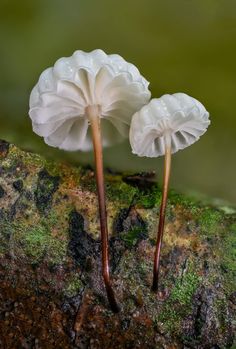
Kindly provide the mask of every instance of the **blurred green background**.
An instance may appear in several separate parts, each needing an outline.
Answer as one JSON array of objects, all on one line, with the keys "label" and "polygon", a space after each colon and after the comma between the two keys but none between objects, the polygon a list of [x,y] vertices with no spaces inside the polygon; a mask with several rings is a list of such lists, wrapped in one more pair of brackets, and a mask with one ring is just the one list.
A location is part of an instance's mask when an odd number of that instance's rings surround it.
[{"label": "blurred green background", "polygon": [[[143,75],[151,82],[150,87],[153,96],[157,97],[165,93],[184,92],[200,100],[210,112],[212,123],[207,133],[194,145],[174,155],[171,186],[184,191],[196,191],[236,203],[236,159],[235,155],[236,143],[236,114],[234,104],[236,97],[236,0],[107,0],[8,0],[0,0],[0,137],[32,151],[41,153],[46,156],[63,158],[69,161],[90,162],[92,158],[91,154],[67,153],[47,147],[40,138],[32,133],[30,120],[28,116],[28,101],[30,92],[42,71],[63,56],[69,56],[77,49],[89,51],[99,47],[109,53],[118,53],[138,67]],[[131,154],[128,143],[104,151],[106,165],[119,170],[130,170],[134,171],[156,169],[158,178],[162,177],[162,167],[163,159],[141,159]]]}]

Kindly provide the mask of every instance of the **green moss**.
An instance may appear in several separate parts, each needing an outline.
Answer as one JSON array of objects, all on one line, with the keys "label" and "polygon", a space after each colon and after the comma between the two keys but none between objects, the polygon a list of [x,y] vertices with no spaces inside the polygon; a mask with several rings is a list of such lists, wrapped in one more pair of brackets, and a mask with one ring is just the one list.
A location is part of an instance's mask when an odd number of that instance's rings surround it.
[{"label": "green moss", "polygon": [[139,262],[137,266],[138,272],[140,276],[141,277],[145,279],[146,279],[147,275],[151,275],[153,270],[153,262],[152,260],[148,261],[149,262],[143,260],[143,261]]},{"label": "green moss", "polygon": [[54,264],[61,263],[66,256],[67,245],[63,240],[52,236],[50,231],[43,225],[39,225],[25,232],[25,236],[24,236],[22,241],[24,248],[25,253],[35,261],[39,260],[45,257],[50,262]]},{"label": "green moss", "polygon": [[35,259],[41,259],[46,251],[46,249],[48,246],[48,242],[49,236],[47,231],[44,227],[40,226],[36,227],[32,227],[32,230],[26,232],[26,234],[23,240],[24,249],[27,255],[29,255]]},{"label": "green moss", "polygon": [[198,205],[198,204],[197,200],[192,197],[191,197],[187,195],[177,193],[175,190],[171,189],[169,192],[169,195],[168,195],[170,203],[175,205],[178,204],[184,207],[185,208],[192,209],[197,207]]},{"label": "green moss", "polygon": [[191,301],[193,295],[199,283],[199,277],[198,275],[194,273],[188,272],[182,279],[178,279],[174,288],[172,291],[170,300],[173,302],[177,302],[182,305],[189,305]]},{"label": "green moss", "polygon": [[161,311],[161,312],[154,320],[155,323],[161,322],[166,332],[178,333],[180,328],[181,318],[181,317],[173,307],[171,304],[166,304],[163,311]]},{"label": "green moss", "polygon": [[224,282],[225,288],[228,294],[229,294],[235,290],[236,268],[236,223],[234,223],[226,230],[222,239],[220,245],[219,259],[221,267],[227,273],[224,273]]},{"label": "green moss", "polygon": [[202,233],[204,234],[211,235],[215,234],[219,228],[221,222],[223,217],[221,212],[217,210],[209,208],[204,208],[206,209],[202,209],[200,215],[198,219],[198,223],[200,224]]},{"label": "green moss", "polygon": [[68,281],[64,289],[64,292],[65,296],[69,297],[73,297],[77,295],[79,291],[83,288],[83,284],[81,280],[79,275],[77,274],[70,279]]},{"label": "green moss", "polygon": [[160,188],[156,185],[149,190],[141,191],[138,192],[136,200],[136,204],[141,207],[146,209],[150,209],[156,206],[157,205],[159,206],[161,202],[161,193]]},{"label": "green moss", "polygon": [[43,168],[47,170],[51,176],[58,176],[67,178],[67,182],[71,176],[79,177],[81,173],[81,167],[73,167],[69,165],[63,164],[54,160],[47,160],[41,156],[33,153],[25,152],[12,145],[11,144],[8,156],[4,161],[11,166],[15,163],[22,162],[22,164],[29,168],[34,168],[38,168],[38,170]]},{"label": "green moss", "polygon": [[200,280],[199,276],[193,272],[193,268],[194,267],[190,266],[188,271],[184,274],[182,278],[177,279],[176,283],[170,294],[169,298],[164,305],[160,313],[157,318],[158,321],[162,322],[164,327],[166,331],[178,334],[181,326],[181,322],[191,309],[191,304],[192,298],[199,284]]},{"label": "green moss", "polygon": [[224,253],[222,257],[223,257],[223,263],[226,268],[230,271],[236,275],[236,224],[232,224],[225,238],[224,245],[224,251],[227,251],[227,253]]},{"label": "green moss", "polygon": [[59,162],[51,161],[46,161],[44,166],[47,171],[53,176],[60,176],[60,177],[65,179],[68,183],[69,185],[70,181],[76,182],[75,181],[78,183],[81,175],[81,166],[73,167],[68,164],[64,164]]},{"label": "green moss", "polygon": [[31,153],[29,152],[25,152],[21,150],[13,145],[11,145],[9,149],[8,160],[8,161],[12,163],[12,162],[21,160],[22,161],[24,165],[29,166],[38,167],[40,168],[45,166],[46,160],[42,157],[40,155]]},{"label": "green moss", "polygon": [[228,325],[227,321],[228,319],[227,314],[228,310],[228,306],[226,298],[222,298],[220,299],[218,298],[214,300],[214,305],[217,310],[218,317],[219,323],[222,333],[226,333],[224,332],[227,331]]},{"label": "green moss", "polygon": [[44,167],[48,172],[51,176],[61,176],[60,165],[61,164],[53,161],[51,161],[47,160],[44,165]]},{"label": "green moss", "polygon": [[[150,190],[140,191],[137,197],[137,204],[147,209],[152,208],[156,206],[159,206],[161,202],[162,192],[161,188],[157,185],[153,186]],[[197,200],[193,198],[186,195],[177,193],[174,189],[170,189],[168,195],[168,202],[173,205],[180,205],[192,211],[192,212],[199,211],[199,204]]]},{"label": "green moss", "polygon": [[[136,271],[139,265],[139,263],[137,260],[137,256],[135,252],[134,253],[130,251],[128,253],[127,250],[125,254],[122,258],[119,264],[119,268],[121,271],[122,275],[122,279],[128,284],[130,293],[135,295],[135,291],[137,287],[137,276]],[[131,303],[133,307],[133,299]]]},{"label": "green moss", "polygon": [[131,247],[135,246],[138,241],[143,234],[143,231],[144,229],[140,227],[133,227],[132,229],[125,233],[121,234],[121,239],[125,242],[126,246],[131,248]]},{"label": "green moss", "polygon": [[137,189],[129,185],[124,182],[119,178],[113,177],[115,178],[111,181],[108,176],[108,179],[106,183],[106,191],[108,199],[109,199],[115,202],[119,201],[123,204],[130,205],[132,201],[137,193]]},{"label": "green moss", "polygon": [[[30,224],[22,223],[20,224],[15,222],[13,226],[14,226],[14,242],[17,246],[21,245],[24,252],[26,256],[32,260],[32,262],[37,262],[45,258],[49,264],[55,264],[62,263],[66,257],[67,251],[67,240],[63,234],[64,232],[59,229],[61,228],[60,219],[56,213],[52,213],[49,217],[43,218],[36,224]],[[53,228],[55,232],[53,236],[53,234]]]}]

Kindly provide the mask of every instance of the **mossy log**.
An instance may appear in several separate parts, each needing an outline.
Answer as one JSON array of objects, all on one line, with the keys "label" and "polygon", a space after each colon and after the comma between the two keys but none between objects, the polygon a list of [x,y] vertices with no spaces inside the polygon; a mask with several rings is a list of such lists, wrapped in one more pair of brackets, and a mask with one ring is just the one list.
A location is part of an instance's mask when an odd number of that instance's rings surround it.
[{"label": "mossy log", "polygon": [[110,250],[113,284],[121,309],[120,313],[114,315],[109,309],[101,276],[101,266],[99,228],[94,170],[46,161],[43,157],[23,151],[14,146],[2,141],[0,148],[0,347],[5,349],[16,348],[36,348],[40,349],[61,348],[92,348],[96,349],[121,348],[143,349],[166,348],[235,348],[236,293],[235,288],[236,266],[236,211],[217,207],[194,200],[170,190],[161,262],[160,291],[157,295],[151,291],[153,256],[161,193],[151,174],[133,175],[106,173],[107,208],[110,237]]}]

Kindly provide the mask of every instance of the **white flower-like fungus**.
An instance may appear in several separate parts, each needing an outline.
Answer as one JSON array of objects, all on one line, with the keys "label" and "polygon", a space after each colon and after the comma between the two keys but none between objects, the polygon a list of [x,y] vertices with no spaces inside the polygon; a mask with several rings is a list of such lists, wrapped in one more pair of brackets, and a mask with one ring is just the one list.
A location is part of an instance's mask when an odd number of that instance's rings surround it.
[{"label": "white flower-like fungus", "polygon": [[150,97],[149,84],[134,65],[125,61],[122,57],[116,54],[108,55],[100,49],[88,53],[78,50],[70,57],[62,58],[57,61],[54,66],[45,70],[41,75],[38,82],[31,92],[29,114],[32,121],[34,132],[43,137],[48,145],[71,151],[79,150],[87,151],[92,149],[92,136],[89,126],[90,122],[86,113],[87,107],[95,106],[99,112],[99,117],[101,118],[102,140],[103,146],[110,146],[128,137],[131,119],[133,114],[149,101]]},{"label": "white flower-like fungus", "polygon": [[170,143],[171,153],[175,153],[179,150],[189,146],[198,140],[200,136],[206,132],[207,128],[210,123],[209,118],[209,114],[204,107],[198,100],[183,93],[176,93],[172,95],[166,94],[159,98],[152,99],[149,104],[145,105],[142,109],[134,114],[130,129],[130,141],[133,153],[140,156],[155,157],[161,156],[165,154],[166,141]]},{"label": "white flower-like fungus", "polygon": [[192,144],[198,140],[200,136],[206,132],[207,128],[210,123],[209,118],[209,114],[201,103],[195,99],[183,93],[177,93],[172,95],[164,95],[157,99],[153,99],[139,111],[135,113],[132,119],[130,130],[130,142],[133,153],[140,156],[157,157],[165,154],[164,172],[163,181],[162,198],[161,202],[154,259],[152,291],[158,292],[160,258],[161,248],[164,230],[166,208],[170,175],[171,167],[171,154]]}]

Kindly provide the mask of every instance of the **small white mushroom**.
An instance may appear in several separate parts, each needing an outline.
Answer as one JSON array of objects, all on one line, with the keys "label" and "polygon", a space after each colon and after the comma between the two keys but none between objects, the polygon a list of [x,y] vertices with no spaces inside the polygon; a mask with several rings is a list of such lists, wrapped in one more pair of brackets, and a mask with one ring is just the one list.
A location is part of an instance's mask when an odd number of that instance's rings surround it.
[{"label": "small white mushroom", "polygon": [[187,147],[197,141],[201,135],[205,133],[209,124],[209,114],[201,103],[195,99],[183,93],[177,93],[172,95],[164,95],[157,99],[153,99],[139,111],[135,113],[132,119],[130,130],[130,142],[133,153],[139,156],[154,157],[165,155],[164,172],[162,199],[160,210],[156,247],[154,259],[153,280],[152,290],[158,291],[158,281],[160,254],[164,228],[166,206],[171,165],[171,154]]},{"label": "small white mushroom", "polygon": [[109,266],[108,235],[105,198],[103,166],[102,146],[110,146],[128,137],[131,119],[133,114],[149,101],[150,97],[149,84],[140,74],[138,70],[134,65],[127,62],[120,56],[115,54],[108,55],[100,49],[88,53],[81,51],[75,51],[71,57],[62,58],[57,61],[54,66],[45,70],[41,75],[38,82],[31,92],[29,113],[32,123],[34,132],[43,137],[46,143],[51,146],[70,151],[80,150],[85,151],[94,149],[100,220],[102,247],[102,254],[103,276],[109,302],[113,311],[118,312],[118,307],[110,281]]}]

